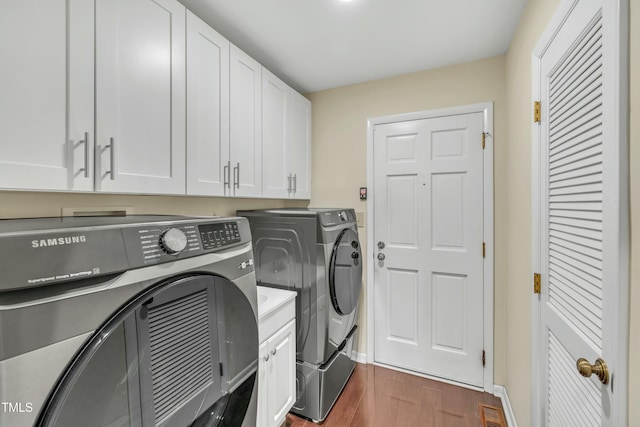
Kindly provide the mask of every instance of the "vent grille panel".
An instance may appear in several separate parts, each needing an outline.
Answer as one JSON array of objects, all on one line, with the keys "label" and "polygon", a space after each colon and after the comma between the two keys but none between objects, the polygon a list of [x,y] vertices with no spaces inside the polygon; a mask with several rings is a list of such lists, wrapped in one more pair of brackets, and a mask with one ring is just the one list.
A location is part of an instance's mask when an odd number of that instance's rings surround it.
[{"label": "vent grille panel", "polygon": [[149,310],[150,355],[155,419],[156,424],[161,423],[185,402],[213,381],[212,350],[210,339],[208,302],[206,289]]},{"label": "vent grille panel", "polygon": [[[567,322],[599,353],[602,348],[602,229],[603,215],[602,192],[603,150],[602,127],[603,122],[602,71],[602,24],[599,18],[549,78],[549,130],[548,213],[549,217],[548,254],[549,305]],[[560,401],[570,396],[555,396]]]},{"label": "vent grille panel", "polygon": [[594,379],[586,380],[578,373],[575,367],[575,360],[555,336],[549,331],[548,350],[549,365],[548,378],[549,390],[548,419],[550,427],[599,427],[601,419],[601,391]]}]

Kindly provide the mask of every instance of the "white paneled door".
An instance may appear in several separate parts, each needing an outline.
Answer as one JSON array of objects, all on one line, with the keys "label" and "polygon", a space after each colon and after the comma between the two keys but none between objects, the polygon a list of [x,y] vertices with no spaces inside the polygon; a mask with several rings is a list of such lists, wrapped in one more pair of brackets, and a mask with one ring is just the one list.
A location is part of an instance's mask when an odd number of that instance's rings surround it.
[{"label": "white paneled door", "polygon": [[375,362],[394,366],[479,387],[483,386],[483,156],[482,138],[484,121],[482,113],[471,113],[378,125],[374,129],[374,174],[375,196],[374,208],[375,282]]},{"label": "white paneled door", "polygon": [[627,337],[620,325],[626,325],[626,312],[620,305],[621,290],[626,288],[626,198],[620,164],[626,161],[618,121],[619,107],[616,36],[614,3],[600,0],[578,0],[562,11],[546,33],[553,35],[542,42],[543,51],[535,63],[542,114],[538,128],[534,166],[534,243],[534,269],[541,274],[541,297],[534,300],[534,324],[538,329],[534,358],[539,376],[533,380],[535,388],[533,423],[537,425],[570,427],[625,426],[626,409],[621,409],[621,399],[626,400],[624,364],[618,359]]}]

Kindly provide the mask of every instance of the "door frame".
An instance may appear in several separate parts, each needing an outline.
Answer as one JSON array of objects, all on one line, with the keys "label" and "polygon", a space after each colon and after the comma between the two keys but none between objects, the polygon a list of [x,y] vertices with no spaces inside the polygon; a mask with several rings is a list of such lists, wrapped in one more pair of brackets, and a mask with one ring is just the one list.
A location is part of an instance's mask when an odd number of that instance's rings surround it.
[{"label": "door frame", "polygon": [[[484,222],[483,227],[484,241],[486,245],[486,255],[484,259],[483,292],[483,326],[485,358],[486,362],[483,375],[483,391],[493,394],[494,389],[494,235],[493,144],[494,140],[493,117],[493,101],[467,105],[371,118],[367,119],[367,186],[368,190],[367,207],[367,267],[366,271],[367,277],[366,297],[367,301],[367,364],[377,364],[374,360],[374,344],[375,334],[374,309],[375,305],[373,288],[374,284],[375,249],[374,240],[374,201],[375,197],[374,176],[374,127],[378,125],[474,113],[482,113],[484,130],[486,134],[486,144],[483,153],[483,187],[484,197],[483,208]],[[450,382],[453,384],[472,389],[478,388],[460,383]],[[421,375],[442,381],[444,379]]]},{"label": "door frame", "polygon": [[[617,333],[614,339],[617,349],[615,365],[615,388],[621,395],[614,410],[612,421],[614,425],[627,425],[628,411],[629,295],[629,104],[629,0],[603,1],[603,23],[608,27],[603,29],[603,36],[613,43],[612,51],[617,59],[613,64],[606,64],[614,79],[613,83],[615,111],[606,112],[614,117],[606,126],[610,135],[615,135],[616,155],[607,159],[618,164],[618,205],[617,218],[619,239],[618,252],[618,306],[608,308],[613,313],[617,313]],[[540,180],[544,174],[542,158],[542,150],[540,126],[532,122],[532,253],[530,278],[541,269],[542,253],[541,233],[542,227],[540,211],[542,206]],[[531,425],[542,425],[544,418],[542,411],[540,375],[542,364],[540,357],[542,332],[541,327],[541,302],[539,296],[532,292],[531,297],[531,377]],[[532,63],[531,76],[532,82],[531,117],[533,117],[533,102],[541,99],[541,59],[564,21],[580,0],[563,0],[552,17],[532,53]],[[545,286],[545,277],[541,286]]]}]

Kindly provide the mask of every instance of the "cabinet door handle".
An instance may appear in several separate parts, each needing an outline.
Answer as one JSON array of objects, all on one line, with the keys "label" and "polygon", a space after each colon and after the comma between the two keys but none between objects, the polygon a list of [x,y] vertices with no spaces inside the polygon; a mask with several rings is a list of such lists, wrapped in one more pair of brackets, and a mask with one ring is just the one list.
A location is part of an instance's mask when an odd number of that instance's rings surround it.
[{"label": "cabinet door handle", "polygon": [[265,363],[266,362],[268,361],[270,357],[268,353],[264,358]]},{"label": "cabinet door handle", "polygon": [[287,192],[290,193],[292,192],[292,174],[289,174],[287,178],[288,181]]},{"label": "cabinet door handle", "polygon": [[271,353],[274,357],[275,356],[277,352],[277,350],[278,349],[274,348]]},{"label": "cabinet door handle", "polygon": [[227,165],[224,166],[223,171],[223,187],[225,188],[229,188],[230,190],[230,160],[229,162],[228,160]]},{"label": "cabinet door handle", "polygon": [[[240,188],[240,165],[238,161],[236,167],[234,167],[234,187],[238,189]],[[236,179],[236,175],[237,173],[237,177]]]},{"label": "cabinet door handle", "polygon": [[111,180],[115,180],[115,138],[111,136],[110,140],[110,144],[104,149],[108,148],[110,151],[110,169],[107,173],[111,176],[110,177]]},{"label": "cabinet door handle", "polygon": [[293,177],[293,190],[294,196],[297,190],[297,174],[294,174]]},{"label": "cabinet door handle", "polygon": [[84,142],[83,140],[85,152],[84,161],[84,167],[84,169],[83,167],[85,179],[89,177],[89,164],[90,160],[89,155],[89,133],[85,131],[84,136]]}]

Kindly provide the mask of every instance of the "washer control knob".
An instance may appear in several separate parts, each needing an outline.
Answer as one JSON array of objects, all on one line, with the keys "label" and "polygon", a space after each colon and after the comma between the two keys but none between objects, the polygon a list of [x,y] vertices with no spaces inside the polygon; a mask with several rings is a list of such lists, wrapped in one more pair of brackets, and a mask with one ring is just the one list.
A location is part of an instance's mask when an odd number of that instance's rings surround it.
[{"label": "washer control knob", "polygon": [[185,249],[187,245],[187,238],[184,232],[179,229],[175,228],[169,228],[162,233],[160,237],[160,244],[163,249],[167,253],[171,255],[177,255]]}]

